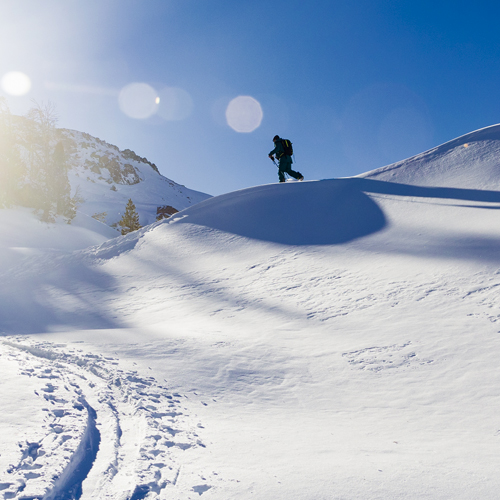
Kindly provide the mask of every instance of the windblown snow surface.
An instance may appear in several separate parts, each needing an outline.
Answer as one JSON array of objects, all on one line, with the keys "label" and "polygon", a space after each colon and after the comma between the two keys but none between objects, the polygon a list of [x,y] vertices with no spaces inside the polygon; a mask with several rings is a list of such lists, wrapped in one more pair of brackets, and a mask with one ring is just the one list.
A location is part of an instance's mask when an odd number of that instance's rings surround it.
[{"label": "windblown snow surface", "polygon": [[17,258],[2,264],[0,303],[0,404],[0,496],[5,499],[268,499],[279,500],[498,499],[500,487],[500,125],[468,135],[400,163],[353,178],[266,185],[214,197],[134,233],[81,250],[48,251],[41,232],[38,252],[20,252],[12,238],[7,250]]}]

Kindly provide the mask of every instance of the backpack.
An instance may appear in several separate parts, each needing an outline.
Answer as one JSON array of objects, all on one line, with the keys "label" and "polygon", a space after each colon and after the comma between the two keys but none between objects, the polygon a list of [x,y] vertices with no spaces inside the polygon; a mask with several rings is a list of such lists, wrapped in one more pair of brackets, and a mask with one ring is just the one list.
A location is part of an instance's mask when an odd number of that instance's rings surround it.
[{"label": "backpack", "polygon": [[292,156],[294,153],[293,154],[293,149],[291,141],[286,139],[282,139],[282,143],[284,154],[284,155],[288,156]]}]

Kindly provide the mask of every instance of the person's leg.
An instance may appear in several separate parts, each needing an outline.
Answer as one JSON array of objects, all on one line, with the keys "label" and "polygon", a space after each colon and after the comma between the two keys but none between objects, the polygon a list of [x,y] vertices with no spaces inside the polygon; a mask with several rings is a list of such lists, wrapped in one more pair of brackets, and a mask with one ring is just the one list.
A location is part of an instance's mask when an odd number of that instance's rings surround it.
[{"label": "person's leg", "polygon": [[290,168],[287,172],[290,176],[298,180],[299,179],[303,179],[303,177],[301,173],[295,171]]},{"label": "person's leg", "polygon": [[285,182],[286,180],[285,173],[283,173],[287,171],[288,164],[283,157],[279,161],[279,166],[278,170],[279,182]]},{"label": "person's leg", "polygon": [[292,177],[298,180],[304,179],[303,178],[302,174],[299,172],[294,171],[291,167],[292,163],[291,162],[287,162],[286,166],[283,170]]},{"label": "person's leg", "polygon": [[285,176],[283,171],[280,166],[278,172],[279,182],[285,182]]}]

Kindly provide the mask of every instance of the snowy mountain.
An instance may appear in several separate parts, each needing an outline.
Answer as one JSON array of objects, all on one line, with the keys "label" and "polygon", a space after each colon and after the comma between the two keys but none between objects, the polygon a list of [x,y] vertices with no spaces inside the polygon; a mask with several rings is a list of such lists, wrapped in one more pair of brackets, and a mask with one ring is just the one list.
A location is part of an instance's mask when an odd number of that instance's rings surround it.
[{"label": "snowy mountain", "polygon": [[100,219],[108,225],[116,224],[122,216],[128,199],[132,199],[139,213],[141,226],[155,222],[159,208],[167,208],[167,212],[174,213],[208,198],[209,195],[192,190],[178,184],[160,174],[156,165],[128,150],[122,151],[117,147],[84,133],[72,130],[58,129],[58,137],[63,143],[71,168],[68,173],[73,192],[78,188],[84,201],[79,208],[80,212],[90,216],[105,213]]},{"label": "snowy mountain", "polygon": [[146,225],[177,212],[211,196],[188,189],[161,175],[155,164],[127,149],[122,151],[118,147],[82,132],[56,128],[57,116],[53,104],[41,105],[35,102],[25,116],[12,115],[4,99],[0,99],[0,208],[16,206],[33,208],[41,220],[52,223],[58,216],[71,223],[77,211],[115,228],[124,214],[128,200],[132,199],[139,216],[139,225]]},{"label": "snowy mountain", "polygon": [[[161,499],[251,499],[413,499],[498,499],[500,375],[500,194],[496,167],[500,127],[480,130],[405,161],[353,178],[266,185],[211,198],[140,230],[72,253],[50,251],[42,245],[7,264],[1,261],[0,315],[2,376],[0,386],[0,498]],[[20,254],[14,235],[5,246],[10,253]]]}]

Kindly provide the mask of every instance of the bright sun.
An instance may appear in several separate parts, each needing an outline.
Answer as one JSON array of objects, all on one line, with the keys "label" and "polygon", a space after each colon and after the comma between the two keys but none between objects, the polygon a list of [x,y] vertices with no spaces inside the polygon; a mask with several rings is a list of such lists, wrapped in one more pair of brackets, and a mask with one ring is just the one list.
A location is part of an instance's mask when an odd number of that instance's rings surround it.
[{"label": "bright sun", "polygon": [[1,88],[8,94],[15,96],[21,96],[26,94],[30,91],[31,87],[31,81],[29,77],[25,74],[21,72],[15,71],[6,73],[1,80]]}]

